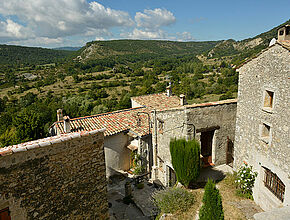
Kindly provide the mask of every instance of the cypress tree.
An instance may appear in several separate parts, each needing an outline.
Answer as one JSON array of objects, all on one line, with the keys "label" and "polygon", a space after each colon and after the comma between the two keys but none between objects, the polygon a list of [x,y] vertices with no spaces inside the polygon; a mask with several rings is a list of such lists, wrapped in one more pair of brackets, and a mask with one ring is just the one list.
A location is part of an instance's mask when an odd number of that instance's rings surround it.
[{"label": "cypress tree", "polygon": [[200,148],[199,143],[195,140],[186,141],[185,139],[181,139],[177,140],[175,139],[170,141],[170,150],[172,162],[173,167],[176,174],[177,180],[185,186],[188,187],[192,182],[196,181],[199,175],[200,171]]},{"label": "cypress tree", "polygon": [[224,214],[222,205],[222,201],[221,196],[218,189],[215,186],[215,185],[212,180],[208,180],[208,181],[205,187],[205,190],[203,198],[203,205],[200,210],[199,215],[200,220],[223,220],[224,218]]}]

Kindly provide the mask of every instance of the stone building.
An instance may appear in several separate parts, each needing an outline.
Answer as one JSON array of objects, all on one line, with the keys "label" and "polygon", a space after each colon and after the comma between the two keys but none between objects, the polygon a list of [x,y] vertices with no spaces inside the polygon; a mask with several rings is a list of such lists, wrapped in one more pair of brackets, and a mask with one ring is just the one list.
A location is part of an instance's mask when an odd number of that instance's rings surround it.
[{"label": "stone building", "polygon": [[104,130],[95,130],[90,132],[72,133],[46,138],[3,148],[0,148],[0,220],[13,219],[17,220],[36,219],[108,219],[107,184],[105,174],[105,164],[103,143],[104,141]]},{"label": "stone building", "polygon": [[226,164],[232,164],[233,160],[233,144],[235,128],[236,106],[236,100],[224,100],[226,101],[188,105],[172,108],[157,110],[152,110],[152,124],[153,129],[152,133],[153,145],[153,178],[158,179],[166,186],[168,186],[175,183],[175,176],[171,161],[171,157],[169,147],[170,140],[174,138],[197,139],[201,145],[201,156],[204,166]]},{"label": "stone building", "polygon": [[278,41],[261,52],[257,57],[250,60],[238,69],[239,75],[239,86],[237,110],[236,129],[235,135],[234,168],[237,169],[245,162],[249,164],[258,174],[253,191],[254,200],[258,204],[265,210],[269,210],[273,208],[290,205],[290,141],[289,137],[290,111],[289,104],[290,80],[290,55],[289,26],[285,26],[278,31]]},{"label": "stone building", "polygon": [[59,134],[63,134],[71,132],[84,131],[89,131],[106,127],[104,144],[107,178],[119,171],[126,171],[130,169],[131,157],[131,152],[136,151],[144,157],[144,161],[143,162],[149,172],[149,161],[152,160],[152,154],[150,157],[151,141],[151,134],[149,124],[149,116],[148,109],[143,107],[136,107],[138,108],[133,108],[89,116],[71,119],[64,117],[58,116],[59,121],[56,122],[51,126],[50,131],[51,136]]}]

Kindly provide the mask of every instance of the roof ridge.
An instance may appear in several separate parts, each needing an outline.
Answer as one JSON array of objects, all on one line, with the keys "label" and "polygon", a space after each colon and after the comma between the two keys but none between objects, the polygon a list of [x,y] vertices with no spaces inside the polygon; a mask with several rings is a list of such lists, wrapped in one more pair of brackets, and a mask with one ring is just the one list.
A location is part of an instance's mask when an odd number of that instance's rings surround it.
[{"label": "roof ridge", "polygon": [[[93,115],[79,117],[70,119],[70,121],[79,120],[89,118],[97,117],[107,115],[114,114],[122,112],[126,112],[139,109],[146,109],[146,107],[142,106],[140,107],[131,108],[127,109],[123,109],[110,112],[101,113]],[[61,121],[53,122],[55,123],[59,123],[64,121],[62,120]]]},{"label": "roof ridge", "polygon": [[138,96],[130,97],[133,98],[144,97],[152,95],[163,95],[161,94],[166,95],[166,93],[152,93],[154,94],[149,94]]}]

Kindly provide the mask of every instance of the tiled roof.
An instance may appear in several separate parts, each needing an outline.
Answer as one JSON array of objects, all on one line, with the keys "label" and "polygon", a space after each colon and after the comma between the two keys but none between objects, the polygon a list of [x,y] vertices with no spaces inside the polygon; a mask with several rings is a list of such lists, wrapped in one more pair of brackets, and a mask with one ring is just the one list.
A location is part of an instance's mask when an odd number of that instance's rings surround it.
[{"label": "tiled roof", "polygon": [[[77,118],[71,119],[70,122],[71,128],[71,132],[89,131],[102,128],[106,128],[104,135],[107,136],[113,135],[122,132],[126,131],[137,134],[137,135],[142,136],[149,134],[149,126],[148,115],[144,114],[144,111],[148,113],[148,109],[141,107],[133,108],[95,115]],[[65,133],[64,130],[64,125],[63,121],[58,121],[60,122],[55,122],[52,126],[61,134]],[[142,121],[138,125],[138,117]],[[138,112],[143,112],[138,116]]]},{"label": "tiled roof", "polygon": [[132,97],[131,99],[141,105],[147,107],[147,108],[152,109],[160,110],[165,108],[169,108],[181,106],[180,102],[180,98],[174,95],[173,95],[169,97],[164,93],[160,93],[158,94],[153,94],[135,97]]},{"label": "tiled roof", "polygon": [[14,153],[26,151],[37,148],[44,147],[54,144],[64,142],[71,139],[78,138],[84,136],[93,135],[99,132],[105,132],[105,128],[91,131],[76,132],[74,133],[62,134],[57,136],[49,137],[32,141],[19,144],[6,147],[2,148],[0,148],[0,159],[1,157],[2,156],[6,156]]}]

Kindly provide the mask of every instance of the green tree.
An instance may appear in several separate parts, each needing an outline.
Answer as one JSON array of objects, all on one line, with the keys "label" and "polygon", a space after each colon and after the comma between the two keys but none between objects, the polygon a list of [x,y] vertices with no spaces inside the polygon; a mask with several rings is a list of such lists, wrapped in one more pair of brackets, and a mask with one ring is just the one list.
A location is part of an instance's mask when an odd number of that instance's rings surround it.
[{"label": "green tree", "polygon": [[203,198],[203,205],[200,210],[199,215],[200,220],[223,220],[224,218],[224,214],[222,204],[222,199],[218,189],[216,187],[213,181],[209,179],[205,187],[205,190]]},{"label": "green tree", "polygon": [[181,139],[177,140],[175,139],[170,141],[170,149],[172,164],[174,169],[176,173],[177,180],[184,185],[184,186],[189,187],[190,184],[196,181],[200,173],[200,147],[199,143],[195,140],[186,141],[185,139]]},{"label": "green tree", "polygon": [[41,137],[41,127],[42,129],[40,118],[38,113],[36,112],[25,109],[25,110],[21,112],[14,118],[12,123],[16,130],[16,137],[17,141],[22,142],[37,139]]}]

